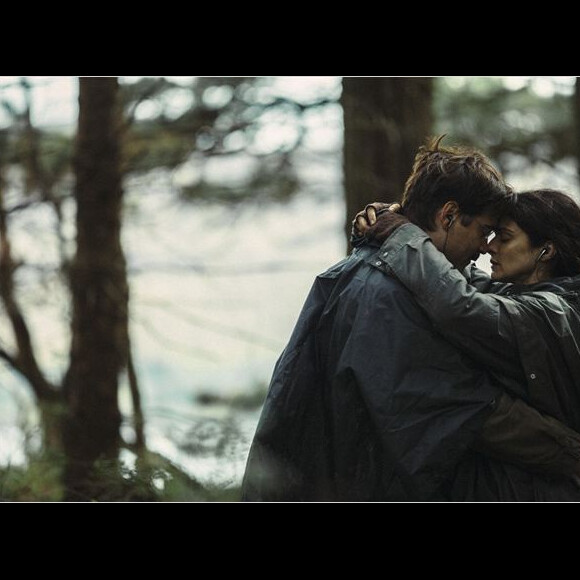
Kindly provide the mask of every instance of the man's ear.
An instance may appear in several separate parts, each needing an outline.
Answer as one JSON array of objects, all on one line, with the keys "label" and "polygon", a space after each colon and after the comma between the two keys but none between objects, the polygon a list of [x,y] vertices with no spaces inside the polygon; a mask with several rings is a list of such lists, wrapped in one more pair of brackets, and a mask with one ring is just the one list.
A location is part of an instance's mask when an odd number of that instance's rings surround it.
[{"label": "man's ear", "polygon": [[455,201],[448,201],[437,211],[436,216],[437,225],[443,229],[447,231],[450,229],[458,218],[459,214],[459,207]]}]

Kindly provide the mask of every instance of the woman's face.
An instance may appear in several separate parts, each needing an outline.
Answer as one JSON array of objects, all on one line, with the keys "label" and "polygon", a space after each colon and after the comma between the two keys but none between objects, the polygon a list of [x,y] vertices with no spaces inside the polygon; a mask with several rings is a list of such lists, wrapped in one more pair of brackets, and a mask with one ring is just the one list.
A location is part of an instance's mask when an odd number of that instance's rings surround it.
[{"label": "woman's face", "polygon": [[541,248],[532,247],[529,236],[512,220],[503,218],[499,223],[495,236],[488,244],[488,251],[491,257],[492,280],[498,281],[525,284],[531,284],[541,281],[544,277],[542,269],[538,267]]}]

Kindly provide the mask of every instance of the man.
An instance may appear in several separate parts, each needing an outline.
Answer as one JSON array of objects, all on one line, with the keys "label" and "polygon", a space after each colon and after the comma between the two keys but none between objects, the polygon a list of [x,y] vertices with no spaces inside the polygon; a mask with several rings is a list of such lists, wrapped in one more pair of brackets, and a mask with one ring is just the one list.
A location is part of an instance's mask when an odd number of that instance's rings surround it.
[{"label": "man", "polygon": [[[480,450],[522,467],[543,472],[563,485],[573,485],[571,476],[579,473],[580,435],[507,395],[490,375],[437,334],[408,291],[388,273],[378,247],[364,246],[316,278],[287,347],[277,362],[248,459],[242,489],[244,501],[456,501],[458,472],[463,489],[477,473],[458,468]],[[489,160],[477,151],[441,147],[439,139],[420,149],[405,188],[405,215],[429,232],[436,246],[460,269],[478,257],[510,191]],[[528,442],[531,449],[540,439],[543,443],[542,456],[519,453]]]}]

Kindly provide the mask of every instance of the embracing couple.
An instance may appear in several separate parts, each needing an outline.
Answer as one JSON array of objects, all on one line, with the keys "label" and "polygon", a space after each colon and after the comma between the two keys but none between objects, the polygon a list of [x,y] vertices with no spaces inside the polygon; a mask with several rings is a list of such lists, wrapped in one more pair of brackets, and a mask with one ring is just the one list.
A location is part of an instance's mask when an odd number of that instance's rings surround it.
[{"label": "embracing couple", "polygon": [[[354,217],[352,254],[317,277],[287,345],[276,364],[248,458],[242,489],[243,501],[526,501],[580,502],[580,208],[567,194],[553,190],[514,192],[486,156],[474,149],[443,146],[439,137],[419,149],[399,205],[372,204]],[[486,251],[491,255],[491,278],[472,263]]]}]

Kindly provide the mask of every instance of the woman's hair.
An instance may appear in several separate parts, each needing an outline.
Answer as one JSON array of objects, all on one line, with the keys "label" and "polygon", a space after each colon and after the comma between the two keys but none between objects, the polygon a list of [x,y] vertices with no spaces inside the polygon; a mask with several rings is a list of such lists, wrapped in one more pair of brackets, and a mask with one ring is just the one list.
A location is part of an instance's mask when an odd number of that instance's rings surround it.
[{"label": "woman's hair", "polygon": [[551,262],[554,276],[559,277],[576,275],[580,273],[580,206],[567,194],[557,190],[549,189],[521,191],[511,196],[504,215],[516,222],[521,229],[529,236],[531,245],[538,248],[550,240],[554,245],[556,253]]},{"label": "woman's hair", "polygon": [[477,150],[466,147],[442,147],[441,142],[445,135],[429,139],[425,145],[420,147],[415,158],[411,174],[407,179],[401,204],[403,213],[415,224],[427,230],[435,229],[434,218],[436,211],[448,201],[452,200],[457,202],[460,212],[466,216],[475,216],[485,212],[500,214],[503,209],[502,205],[511,189],[504,181],[500,173],[486,156]]}]

